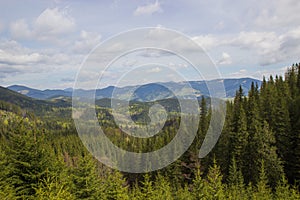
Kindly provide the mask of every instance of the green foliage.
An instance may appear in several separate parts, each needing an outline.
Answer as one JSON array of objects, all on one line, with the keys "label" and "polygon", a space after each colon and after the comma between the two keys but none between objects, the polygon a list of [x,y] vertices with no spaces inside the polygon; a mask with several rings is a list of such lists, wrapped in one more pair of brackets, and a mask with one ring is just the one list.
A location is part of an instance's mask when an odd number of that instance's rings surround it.
[{"label": "green foliage", "polygon": [[71,200],[75,199],[75,196],[70,192],[70,188],[68,187],[68,183],[61,180],[57,177],[47,174],[47,175],[44,179],[40,181],[37,188],[36,189],[36,199],[43,200]]},{"label": "green foliage", "polygon": [[[256,85],[252,84],[249,93],[246,97],[241,86],[233,101],[227,101],[227,111],[224,129],[217,145],[207,157],[201,160],[201,169],[198,151],[205,136],[210,120],[212,110],[209,106],[209,98],[202,98],[200,102],[201,109],[198,133],[194,142],[185,154],[169,166],[156,172],[145,174],[137,174],[123,173],[107,168],[91,157],[77,135],[75,127],[71,119],[71,108],[63,105],[55,106],[55,102],[41,102],[27,98],[0,88],[1,97],[0,106],[0,199],[139,199],[210,199],[300,199],[298,185],[300,178],[300,77],[299,73],[300,65],[296,64],[287,71],[284,79],[279,76],[264,79],[261,88]],[[168,112],[168,118],[161,132],[153,137],[146,139],[132,137],[121,131],[114,123],[111,108],[97,107],[97,115],[107,137],[116,145],[124,149],[134,152],[148,152],[161,148],[173,139],[180,125],[180,121],[176,101],[170,100],[160,100]],[[131,102],[130,113],[137,124],[144,124],[148,122],[147,110],[154,102],[139,103]],[[36,110],[37,117],[26,109],[30,106]],[[135,160],[128,164],[136,165],[140,164]],[[13,103],[7,103],[10,98]],[[196,120],[190,117],[190,121]]]},{"label": "green foliage", "polygon": [[207,182],[205,182],[205,196],[207,199],[216,200],[226,199],[225,196],[224,186],[222,183],[222,176],[220,171],[220,167],[217,164],[215,159],[214,158],[213,164],[214,165],[210,167],[207,177]]},{"label": "green foliage", "polygon": [[246,115],[244,107],[243,92],[241,86],[240,89],[236,94],[236,96],[234,100],[233,115],[231,123],[232,131],[230,134],[230,142],[229,151],[231,151],[231,156],[229,157],[235,157],[237,164],[238,165],[242,167],[245,166],[245,160],[243,159],[245,155],[247,144],[248,146],[248,139],[247,120]]},{"label": "green foliage", "polygon": [[268,180],[265,169],[264,162],[262,159],[261,163],[261,167],[260,171],[259,180],[256,187],[257,187],[256,190],[257,188],[256,192],[253,193],[253,199],[262,200],[268,200],[272,199],[272,195],[271,190],[268,184]]},{"label": "green foliage", "polygon": [[103,179],[103,189],[104,193],[102,194],[105,196],[101,196],[101,199],[108,199],[125,200],[129,199],[129,194],[127,185],[125,180],[120,172],[116,171],[112,171],[112,172],[108,174],[108,176],[105,181]]},{"label": "green foliage", "polygon": [[233,156],[232,160],[231,167],[230,165],[228,180],[227,194],[228,199],[248,199],[246,198],[246,194],[243,176],[241,171],[236,164],[235,158]]},{"label": "green foliage", "polygon": [[154,193],[155,195],[153,199],[161,200],[162,199],[169,200],[173,199],[172,194],[172,189],[168,180],[162,176],[163,175],[158,174],[155,180],[154,191]]},{"label": "green foliage", "polygon": [[6,178],[8,177],[8,174],[9,172],[6,166],[8,165],[7,157],[6,156],[2,148],[0,148],[0,199],[6,200],[15,199],[15,193],[14,189],[11,184],[10,184]]},{"label": "green foliage", "polygon": [[145,199],[150,199],[155,195],[154,190],[154,186],[153,182],[150,178],[149,174],[145,174],[144,176],[144,180],[142,182],[142,186],[141,190],[142,198]]},{"label": "green foliage", "polygon": [[30,129],[33,127],[26,127],[26,124],[21,121],[15,131],[15,132],[10,134],[10,141],[6,152],[8,156],[8,180],[14,187],[16,191],[16,196],[30,198],[36,194],[34,188],[37,187],[39,180],[43,178],[47,169],[49,168],[50,164],[48,159],[47,152],[41,147],[42,141],[42,136],[40,136],[36,129]]},{"label": "green foliage", "polygon": [[77,199],[99,199],[103,197],[103,189],[100,180],[101,180],[98,175],[96,169],[96,164],[93,159],[89,155],[85,155],[82,159],[79,160],[75,167],[71,168],[69,174],[70,174],[71,184],[71,192],[76,198]]},{"label": "green foliage", "polygon": [[280,181],[279,181],[277,186],[276,189],[274,196],[275,196],[275,199],[282,200],[291,200],[300,199],[300,197],[299,190],[290,186],[287,181],[285,177],[283,175]]},{"label": "green foliage", "polygon": [[198,167],[195,174],[195,178],[193,180],[193,188],[192,192],[193,198],[198,200],[203,199],[205,199],[205,183],[201,176],[200,167]]}]

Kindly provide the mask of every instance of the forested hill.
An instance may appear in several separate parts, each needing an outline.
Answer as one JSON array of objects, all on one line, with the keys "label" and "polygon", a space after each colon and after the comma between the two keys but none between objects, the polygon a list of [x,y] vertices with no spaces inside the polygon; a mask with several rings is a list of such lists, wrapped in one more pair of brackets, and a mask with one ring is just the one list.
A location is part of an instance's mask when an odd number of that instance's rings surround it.
[{"label": "forested hill", "polygon": [[[227,110],[225,124],[217,144],[205,158],[199,159],[198,154],[209,125],[211,110],[206,98],[201,98],[200,102],[201,108],[200,121],[196,138],[188,150],[176,161],[170,165],[160,170],[144,174],[124,173],[108,168],[96,160],[86,149],[78,136],[70,115],[71,107],[55,106],[44,112],[47,116],[34,116],[24,115],[24,108],[19,106],[36,106],[43,110],[48,101],[38,101],[0,87],[0,93],[6,93],[0,99],[0,199],[143,199],[211,199],[279,199],[300,199],[299,189],[300,173],[300,64],[289,68],[284,77],[272,76],[264,79],[260,87],[254,83],[250,85],[249,93],[244,92],[242,86],[237,90],[233,100],[227,102]],[[96,106],[96,113],[100,124],[104,132],[111,142],[125,150],[133,152],[150,152],[161,148],[170,142],[178,132],[181,118],[174,112],[168,113],[168,118],[161,131],[153,137],[147,138],[136,138],[125,133],[114,123],[111,108]],[[146,116],[142,113],[148,113],[149,106],[140,103],[131,105],[130,114],[139,124],[140,117]],[[132,160],[130,165],[139,165],[138,160]],[[93,135],[95,141],[99,139],[97,135]],[[102,105],[107,105],[108,98]]]},{"label": "forested hill", "polygon": [[[190,96],[189,92],[184,88],[185,84],[178,82],[167,82],[162,85],[159,83],[152,83],[143,85],[133,86],[128,86],[120,88],[117,88],[113,86],[110,86],[106,88],[96,90],[96,99],[108,98],[112,98],[112,94],[115,89],[118,89],[118,94],[115,98],[122,100],[128,98],[129,91],[135,90],[133,100],[142,102],[149,101],[160,100],[168,98],[174,98],[173,94],[167,87],[179,94],[179,97],[186,98]],[[54,98],[59,97],[72,97],[72,89],[58,90],[39,90],[23,86],[18,85],[8,86],[8,90],[9,89],[25,95],[32,98],[45,100]],[[256,82],[260,88],[261,81],[256,79],[248,78],[241,78],[237,79],[219,79],[206,81],[213,85],[213,84],[217,82],[223,82],[225,87],[226,97],[230,98],[234,97],[235,93],[239,86],[242,86],[243,90],[247,94],[250,88],[252,82]],[[190,81],[189,84],[194,90],[197,96],[209,96],[209,92],[205,81]],[[81,90],[77,93],[86,96],[94,91],[92,90]]]},{"label": "forested hill", "polygon": [[52,108],[53,107],[70,107],[71,105],[71,101],[69,100],[62,99],[42,100],[32,98],[19,93],[0,86],[0,101],[5,101],[11,103],[20,107],[26,110],[34,111],[37,115],[40,111],[44,110],[48,110]]}]

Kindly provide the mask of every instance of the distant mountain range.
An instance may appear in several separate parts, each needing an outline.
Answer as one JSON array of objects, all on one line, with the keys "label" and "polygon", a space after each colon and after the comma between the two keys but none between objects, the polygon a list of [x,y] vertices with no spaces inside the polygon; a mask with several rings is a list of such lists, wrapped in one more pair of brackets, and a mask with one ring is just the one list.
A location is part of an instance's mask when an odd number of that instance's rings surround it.
[{"label": "distant mountain range", "polygon": [[6,88],[0,86],[0,102],[2,101],[7,102],[20,107],[23,109],[36,111],[38,112],[42,110],[48,110],[52,108],[50,107],[67,107],[71,105],[71,104],[70,100],[65,101],[64,99],[58,99],[44,100],[36,99],[23,95],[19,93]]},{"label": "distant mountain range", "polygon": [[[191,92],[186,90],[184,83],[180,82],[168,82],[163,84],[164,86],[158,83],[153,83],[137,86],[127,86],[122,88],[111,86],[101,89],[97,89],[95,94],[97,99],[112,98],[113,91],[117,91],[117,95],[113,97],[121,100],[130,99],[136,101],[143,101],[141,102],[159,100],[171,98],[175,96],[167,87],[174,91],[182,97],[188,99]],[[35,99],[44,100],[54,99],[58,99],[72,96],[72,88],[68,88],[63,90],[53,90],[49,89],[45,90],[40,90],[18,85],[13,85],[6,88]],[[222,81],[224,84],[227,99],[235,96],[236,91],[238,90],[239,86],[242,86],[245,95],[247,95],[250,88],[252,82],[257,83],[260,88],[261,81],[256,79],[248,78],[241,78],[237,79],[223,79],[209,80],[210,84],[216,83]],[[205,96],[209,96],[209,92],[206,85],[206,81],[190,81],[189,83],[194,90],[194,93],[199,97],[203,95]],[[84,97],[94,92],[92,90],[85,90],[81,89],[77,91],[79,95]],[[129,97],[128,95],[130,91],[134,91],[132,97]]]}]

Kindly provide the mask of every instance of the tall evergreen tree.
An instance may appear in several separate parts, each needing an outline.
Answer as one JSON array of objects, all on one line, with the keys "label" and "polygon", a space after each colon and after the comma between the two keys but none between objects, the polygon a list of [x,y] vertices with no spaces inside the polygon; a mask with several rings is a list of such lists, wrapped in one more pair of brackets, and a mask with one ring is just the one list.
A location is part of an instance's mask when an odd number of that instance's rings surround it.
[{"label": "tall evergreen tree", "polygon": [[204,181],[201,176],[200,166],[198,166],[196,170],[195,177],[193,180],[193,188],[192,192],[193,198],[197,200],[204,199],[205,199],[205,191],[204,189],[205,185]]},{"label": "tall evergreen tree", "polygon": [[170,183],[166,178],[159,174],[158,174],[155,180],[154,191],[155,195],[153,199],[160,200],[162,199],[169,200],[173,199],[172,195],[172,191]]},{"label": "tall evergreen tree", "polygon": [[291,99],[289,103],[289,110],[291,126],[290,137],[290,145],[287,153],[287,157],[286,170],[287,176],[290,181],[290,182],[299,181],[300,179],[300,91],[298,86],[299,84],[299,78],[300,74],[299,69],[299,63],[298,66],[294,65],[290,68],[288,70],[285,76],[285,79],[289,86],[290,91],[291,95]]},{"label": "tall evergreen tree", "polygon": [[128,187],[126,182],[121,173],[117,171],[113,170],[110,174],[109,172],[107,179],[104,182],[104,191],[107,198],[108,199],[125,200],[129,199],[128,191]]},{"label": "tall evergreen tree", "polygon": [[45,175],[46,170],[51,166],[51,163],[49,162],[46,150],[42,148],[42,138],[37,131],[36,127],[29,127],[21,121],[14,132],[10,134],[10,140],[8,149],[7,153],[8,157],[9,180],[15,188],[17,197],[20,197],[29,199],[34,197],[35,193],[35,188],[37,188],[39,182]]},{"label": "tall evergreen tree", "polygon": [[241,86],[238,92],[237,90],[237,92],[234,101],[233,115],[231,124],[232,128],[232,132],[230,134],[230,139],[229,150],[231,151],[231,155],[230,158],[235,157],[237,165],[241,167],[241,169],[243,169],[245,165],[246,159],[244,159],[247,145],[248,145],[248,137],[249,135],[247,129],[247,123],[246,114],[244,108],[243,91]]},{"label": "tall evergreen tree", "polygon": [[274,132],[276,141],[276,147],[278,148],[278,152],[279,156],[283,161],[287,161],[286,159],[288,156],[288,149],[290,148],[291,140],[290,131],[291,133],[291,125],[290,120],[288,103],[290,98],[290,94],[289,89],[287,85],[283,80],[281,76],[276,78],[276,92],[274,92],[274,97],[275,95],[277,100],[274,106],[275,108],[274,125],[275,126],[271,127],[273,132]]},{"label": "tall evergreen tree", "polygon": [[258,158],[257,151],[257,144],[255,138],[256,134],[260,133],[262,129],[261,120],[261,118],[259,114],[259,93],[257,84],[256,86],[252,82],[251,86],[246,103],[247,123],[247,130],[249,134],[248,139],[247,145],[245,151],[245,164],[244,168],[243,173],[246,183],[252,182],[255,181],[255,176],[252,175],[256,173],[257,173],[256,162]]},{"label": "tall evergreen tree", "polygon": [[[264,163],[264,167],[266,167],[267,171],[268,172],[266,172],[269,184],[274,188],[282,175],[283,175],[283,169],[281,160],[278,157],[276,151],[275,142],[275,138],[273,133],[270,129],[268,123],[265,121],[263,125],[262,130],[261,132],[255,134],[253,141],[253,142],[257,144],[256,148],[252,151],[256,151],[257,156],[256,160],[256,164],[255,168],[258,169],[254,174],[259,174],[259,169],[261,169],[260,164],[261,166],[261,161],[262,159]],[[257,181],[259,180],[258,178]]]},{"label": "tall evergreen tree", "polygon": [[61,180],[57,177],[53,176],[49,173],[43,180],[40,180],[40,181],[37,188],[35,188],[36,190],[36,199],[41,200],[58,200],[62,199],[67,200],[71,200],[75,199],[75,195],[73,194],[71,194],[68,182],[66,182],[63,180]]},{"label": "tall evergreen tree", "polygon": [[216,200],[226,199],[225,197],[224,186],[222,182],[222,177],[219,166],[217,164],[215,159],[214,158],[213,165],[214,166],[211,166],[207,175],[207,181],[205,184],[205,195],[207,199]]},{"label": "tall evergreen tree", "polygon": [[285,177],[283,175],[281,179],[278,183],[276,187],[275,194],[274,193],[275,199],[282,200],[291,200],[300,199],[299,191],[298,190],[291,187],[290,186],[287,181]]},{"label": "tall evergreen tree", "polygon": [[100,178],[97,172],[96,168],[96,164],[92,157],[88,155],[86,155],[80,159],[79,160],[75,167],[71,168],[69,174],[70,172],[71,186],[71,193],[74,194],[77,199],[105,199],[106,197],[104,193],[104,190],[101,184]]},{"label": "tall evergreen tree", "polygon": [[9,171],[7,167],[8,164],[6,155],[1,145],[0,146],[0,199],[7,200],[16,199],[15,194],[14,188],[12,186],[7,180]]},{"label": "tall evergreen tree", "polygon": [[235,158],[233,156],[232,161],[232,163],[229,170],[227,193],[228,194],[227,198],[230,199],[247,199],[243,177],[241,170],[240,170],[236,164]]},{"label": "tall evergreen tree", "polygon": [[252,198],[256,200],[268,200],[272,199],[272,197],[271,190],[268,184],[268,179],[265,170],[264,162],[262,159],[261,164],[260,172],[259,176],[259,180],[256,187],[257,191],[254,193],[253,194]]}]

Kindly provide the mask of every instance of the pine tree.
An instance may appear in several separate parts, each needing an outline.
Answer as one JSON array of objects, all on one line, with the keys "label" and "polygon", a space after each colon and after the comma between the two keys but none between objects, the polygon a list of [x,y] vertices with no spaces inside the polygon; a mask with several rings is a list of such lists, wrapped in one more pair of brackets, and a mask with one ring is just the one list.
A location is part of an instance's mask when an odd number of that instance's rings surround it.
[{"label": "pine tree", "polygon": [[[270,185],[274,188],[282,175],[283,175],[283,169],[281,160],[278,157],[276,151],[276,147],[274,146],[275,142],[275,138],[273,133],[270,129],[268,123],[265,121],[262,128],[262,131],[255,134],[252,142],[256,144],[256,146],[253,150],[254,154],[258,155],[255,159],[255,163],[256,163],[254,167],[253,174],[259,174],[259,170],[261,170],[261,160],[263,160],[264,166],[267,170],[267,175],[266,175]],[[259,178],[258,176],[255,181],[256,183],[259,179]]]},{"label": "pine tree", "polygon": [[218,167],[216,161],[214,158],[213,164],[214,165],[210,167],[207,177],[207,181],[205,185],[205,195],[207,199],[216,200],[226,199],[225,198],[224,187],[222,183],[222,174],[221,176],[219,165]]},{"label": "pine tree", "polygon": [[241,167],[241,169],[244,169],[246,159],[244,159],[246,150],[248,143],[248,137],[249,135],[247,129],[247,121],[246,114],[244,108],[243,92],[242,88],[240,87],[239,91],[237,91],[234,101],[233,115],[231,124],[232,128],[232,131],[230,135],[229,148],[231,152],[231,154],[230,158],[235,157],[237,165]]},{"label": "pine tree", "polygon": [[7,165],[8,165],[7,158],[3,149],[2,150],[2,146],[0,146],[0,199],[7,200],[16,199],[15,197],[15,193],[14,189],[11,184],[7,181],[9,170],[8,172]]},{"label": "pine tree", "polygon": [[298,190],[291,187],[290,186],[287,181],[285,177],[283,175],[281,179],[278,183],[276,187],[275,194],[275,199],[282,200],[291,200],[300,199],[299,191]]},{"label": "pine tree", "polygon": [[232,161],[232,163],[229,170],[228,183],[228,188],[227,186],[228,192],[227,190],[228,195],[228,199],[247,199],[246,195],[244,182],[242,173],[241,171],[236,164],[235,158],[233,156]]},{"label": "pine tree", "polygon": [[261,120],[259,113],[259,93],[257,84],[256,86],[252,82],[251,87],[251,88],[249,92],[246,104],[247,116],[247,130],[249,134],[248,140],[245,151],[245,159],[244,164],[243,173],[245,180],[246,183],[253,182],[257,181],[255,174],[257,173],[259,168],[256,168],[256,162],[259,158],[260,159],[258,154],[257,153],[257,141],[255,140],[255,136],[259,133],[260,133],[262,129]]},{"label": "pine tree", "polygon": [[142,182],[142,187],[141,191],[143,199],[153,199],[153,196],[155,196],[154,189],[154,185],[152,181],[151,182],[149,174],[145,174],[144,176],[144,180]]},{"label": "pine tree", "polygon": [[259,176],[259,180],[256,187],[257,187],[257,191],[254,193],[253,194],[253,199],[256,200],[268,200],[272,199],[271,189],[270,188],[268,184],[268,179],[265,170],[264,162],[262,159],[261,164],[260,172]]},{"label": "pine tree", "polygon": [[104,181],[104,191],[107,198],[108,199],[125,200],[129,199],[128,190],[127,184],[121,173],[117,171],[112,171],[112,173],[109,173],[107,178],[108,179]]},{"label": "pine tree", "polygon": [[179,200],[183,200],[181,199],[188,200],[194,200],[195,198],[193,197],[193,193],[189,191],[189,187],[186,183],[184,186],[185,187],[181,187],[175,191],[174,192],[174,199]]},{"label": "pine tree", "polygon": [[35,193],[35,189],[38,185],[39,181],[44,178],[46,170],[51,166],[51,164],[48,159],[47,153],[42,147],[42,136],[39,136],[35,127],[26,127],[22,120],[17,127],[14,133],[10,133],[10,140],[8,150],[7,152],[8,156],[8,167],[9,171],[8,175],[8,179],[12,184],[16,190],[16,194],[18,197],[27,198],[29,199],[34,197]]},{"label": "pine tree", "polygon": [[285,76],[285,80],[288,84],[291,95],[291,98],[289,102],[289,110],[291,126],[290,137],[290,143],[289,147],[287,151],[287,157],[286,170],[287,176],[291,183],[292,182],[299,181],[300,179],[300,98],[299,79],[300,73],[299,68],[300,68],[298,63],[298,66],[294,65],[290,68],[288,70]]},{"label": "pine tree", "polygon": [[229,168],[231,164],[230,162],[233,156],[232,155],[232,151],[231,147],[233,146],[232,141],[233,143],[232,137],[234,136],[232,123],[233,119],[233,106],[232,102],[227,102],[226,107],[226,114],[224,126],[221,134],[217,144],[211,153],[215,153],[215,154],[218,159],[220,166],[222,166],[222,170],[224,177],[225,181],[227,179]]},{"label": "pine tree", "polygon": [[74,194],[77,199],[99,199],[103,198],[104,199],[106,198],[102,188],[99,175],[97,174],[96,165],[95,161],[93,159],[90,155],[86,155],[79,159],[79,160],[75,167],[71,168],[69,174],[70,172],[71,186],[71,193]]},{"label": "pine tree", "polygon": [[201,176],[200,166],[198,166],[196,170],[195,177],[193,180],[193,188],[192,192],[193,198],[197,200],[204,199],[205,199],[205,193],[204,186],[205,188],[204,181]]},{"label": "pine tree", "polygon": [[260,108],[261,118],[267,121],[272,128],[274,125],[275,116],[276,112],[274,104],[275,106],[276,102],[276,92],[273,79],[271,75],[270,77],[270,80],[267,82],[264,77],[263,81],[261,85],[260,94],[260,98],[259,96],[260,104],[259,102]]},{"label": "pine tree", "polygon": [[41,200],[58,200],[62,199],[67,200],[71,200],[75,199],[75,197],[72,193],[71,195],[69,185],[68,183],[64,181],[59,179],[58,177],[52,176],[51,175],[47,173],[47,175],[44,179],[40,181],[37,188],[36,189],[36,199]]},{"label": "pine tree", "polygon": [[197,150],[200,149],[201,143],[203,140],[206,134],[208,127],[209,123],[208,118],[208,113],[207,104],[206,100],[204,96],[202,96],[200,106],[201,110],[200,115],[200,123],[198,131],[198,138],[196,138],[198,142],[197,146],[196,144]]},{"label": "pine tree", "polygon": [[275,126],[271,127],[273,132],[274,132],[276,141],[276,146],[278,149],[278,154],[281,159],[285,161],[288,156],[288,152],[287,152],[291,143],[291,138],[290,134],[291,128],[291,124],[290,120],[288,102],[290,98],[290,93],[286,83],[283,80],[281,76],[278,78],[276,78],[276,88],[277,90],[275,95],[277,100],[275,105],[274,106],[275,108],[274,125]]},{"label": "pine tree", "polygon": [[155,180],[154,191],[155,195],[153,199],[160,200],[162,199],[169,200],[173,199],[172,194],[172,192],[170,184],[168,180],[162,176],[163,175],[158,174]]}]

